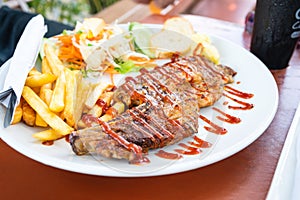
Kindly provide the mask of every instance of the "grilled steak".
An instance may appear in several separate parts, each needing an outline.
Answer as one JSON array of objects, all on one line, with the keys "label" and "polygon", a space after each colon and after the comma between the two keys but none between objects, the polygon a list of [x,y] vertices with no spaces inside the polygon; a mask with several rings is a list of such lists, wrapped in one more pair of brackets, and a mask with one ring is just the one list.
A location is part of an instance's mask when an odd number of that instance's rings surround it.
[{"label": "grilled steak", "polygon": [[73,132],[70,136],[70,142],[75,153],[79,155],[90,153],[119,159],[123,158],[127,159],[132,163],[144,162],[147,159],[143,156],[148,150],[163,147],[167,145],[173,144],[193,134],[198,132],[198,118],[200,107],[209,106],[219,99],[222,93],[223,85],[232,81],[235,73],[232,69],[221,65],[217,66],[201,56],[195,56],[184,58],[174,57],[172,61],[162,66],[149,71],[142,69],[140,75],[134,78],[130,77],[114,92],[113,103],[121,103],[125,105],[126,111],[108,122],[107,123],[87,115],[83,116],[83,121],[89,124],[93,123],[99,125]]}]

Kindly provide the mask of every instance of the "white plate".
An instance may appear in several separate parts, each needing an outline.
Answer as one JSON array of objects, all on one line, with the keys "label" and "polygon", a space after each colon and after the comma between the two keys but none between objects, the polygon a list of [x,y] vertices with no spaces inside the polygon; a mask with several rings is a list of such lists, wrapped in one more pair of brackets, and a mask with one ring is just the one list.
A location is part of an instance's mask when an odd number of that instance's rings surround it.
[{"label": "white plate", "polygon": [[[174,161],[160,158],[154,155],[155,151],[150,151],[148,158],[152,161],[148,164],[139,166],[129,164],[124,160],[116,160],[100,158],[95,158],[89,155],[83,156],[76,156],[72,151],[70,146],[64,139],[57,141],[51,146],[45,146],[31,137],[31,134],[38,131],[38,129],[29,127],[21,123],[4,129],[2,125],[4,116],[4,108],[0,106],[0,134],[3,140],[10,146],[19,152],[35,160],[50,166],[75,172],[94,175],[125,177],[139,177],[163,175],[176,173],[203,167],[226,158],[238,152],[249,145],[259,137],[270,124],[276,112],[278,103],[278,89],[272,75],[263,63],[245,49],[224,39],[211,35],[212,42],[219,50],[221,57],[221,63],[229,66],[236,70],[237,74],[235,78],[236,82],[231,86],[241,91],[253,93],[255,97],[245,100],[241,100],[254,104],[254,108],[248,111],[227,109],[223,102],[228,101],[230,105],[234,103],[223,96],[215,105],[227,113],[241,118],[242,122],[238,124],[232,124],[224,123],[220,125],[227,129],[228,133],[224,135],[216,135],[207,131],[202,127],[206,124],[200,119],[199,132],[198,136],[212,143],[212,148],[203,149],[203,153],[192,156],[185,156],[181,159]],[[220,121],[214,119],[216,114],[210,107],[201,109],[201,114],[213,121],[220,124]],[[164,148],[168,152],[175,148],[179,148],[177,144]],[[192,138],[187,138],[182,142],[186,142]]]},{"label": "white plate", "polygon": [[293,197],[293,189],[296,175],[297,157],[297,142],[297,140],[299,145],[300,129],[300,102],[297,109],[295,114],[291,125],[284,144],[276,169],[267,197],[267,200],[294,199],[292,198],[296,199],[297,192]]}]

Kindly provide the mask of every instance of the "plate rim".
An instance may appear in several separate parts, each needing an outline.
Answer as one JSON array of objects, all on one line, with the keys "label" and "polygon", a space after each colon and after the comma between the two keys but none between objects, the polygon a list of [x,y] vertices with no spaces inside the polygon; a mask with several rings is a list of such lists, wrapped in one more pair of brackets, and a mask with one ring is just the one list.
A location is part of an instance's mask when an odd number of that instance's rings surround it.
[{"label": "plate rim", "polygon": [[[172,170],[168,169],[167,172],[159,170],[152,173],[151,172],[146,174],[126,173],[116,171],[107,170],[106,174],[100,173],[93,169],[93,171],[87,171],[80,169],[74,168],[68,165],[63,167],[57,159],[57,158],[46,161],[39,159],[39,155],[31,154],[30,155],[30,151],[24,150],[24,146],[18,146],[16,147],[10,139],[0,134],[1,139],[8,145],[15,150],[20,153],[32,159],[45,165],[60,169],[78,173],[98,176],[119,177],[146,177],[167,175],[184,172],[204,167],[223,160],[237,153],[247,147],[261,136],[269,126],[274,118],[276,114],[278,108],[279,100],[279,96],[278,87],[275,80],[273,76],[267,67],[256,57],[252,53],[241,46],[225,38],[209,33],[209,37],[213,40],[219,40],[227,42],[230,45],[244,52],[248,56],[252,57],[261,67],[265,74],[269,76],[272,83],[275,94],[274,105],[272,108],[272,112],[268,114],[268,117],[265,121],[264,126],[260,126],[256,131],[256,134],[250,134],[251,137],[247,137],[237,143],[238,147],[231,147],[226,149],[225,152],[214,154],[212,158],[208,159],[204,165],[199,166],[198,159],[192,160],[192,163],[189,162],[189,167],[182,169],[183,164],[179,164]],[[146,26],[162,28],[162,25],[156,24],[145,24]],[[76,163],[75,166],[82,166],[82,163]],[[127,26],[124,23],[123,26]],[[175,169],[179,168],[179,170]]]}]

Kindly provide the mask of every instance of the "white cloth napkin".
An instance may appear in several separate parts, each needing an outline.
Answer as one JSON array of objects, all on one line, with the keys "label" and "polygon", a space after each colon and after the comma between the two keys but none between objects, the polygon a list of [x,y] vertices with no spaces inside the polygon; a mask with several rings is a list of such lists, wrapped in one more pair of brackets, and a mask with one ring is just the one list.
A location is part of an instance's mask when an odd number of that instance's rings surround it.
[{"label": "white cloth napkin", "polygon": [[4,127],[6,127],[11,123],[14,112],[17,105],[19,104],[22,92],[28,73],[34,66],[41,46],[42,42],[44,36],[47,31],[47,26],[44,25],[44,19],[42,15],[37,15],[30,20],[26,26],[22,35],[16,47],[15,51],[13,55],[0,69],[0,101],[4,106],[8,108],[6,114],[4,121]]}]

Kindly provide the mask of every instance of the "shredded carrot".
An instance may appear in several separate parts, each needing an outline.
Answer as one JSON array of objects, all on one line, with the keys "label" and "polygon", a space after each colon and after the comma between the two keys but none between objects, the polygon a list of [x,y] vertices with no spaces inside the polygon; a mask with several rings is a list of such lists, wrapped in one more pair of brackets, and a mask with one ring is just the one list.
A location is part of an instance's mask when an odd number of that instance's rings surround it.
[{"label": "shredded carrot", "polygon": [[113,74],[119,74],[119,72],[115,70],[113,66],[109,66],[105,71],[106,73]]},{"label": "shredded carrot", "polygon": [[[78,69],[79,69],[85,66],[82,56],[79,49],[73,45],[72,38],[74,36],[70,35],[59,35],[57,37],[61,43],[61,45],[58,57],[60,57],[58,58],[64,62],[67,62],[73,64],[78,65]],[[80,34],[74,34],[76,42],[78,39],[79,41],[79,38]]]}]

